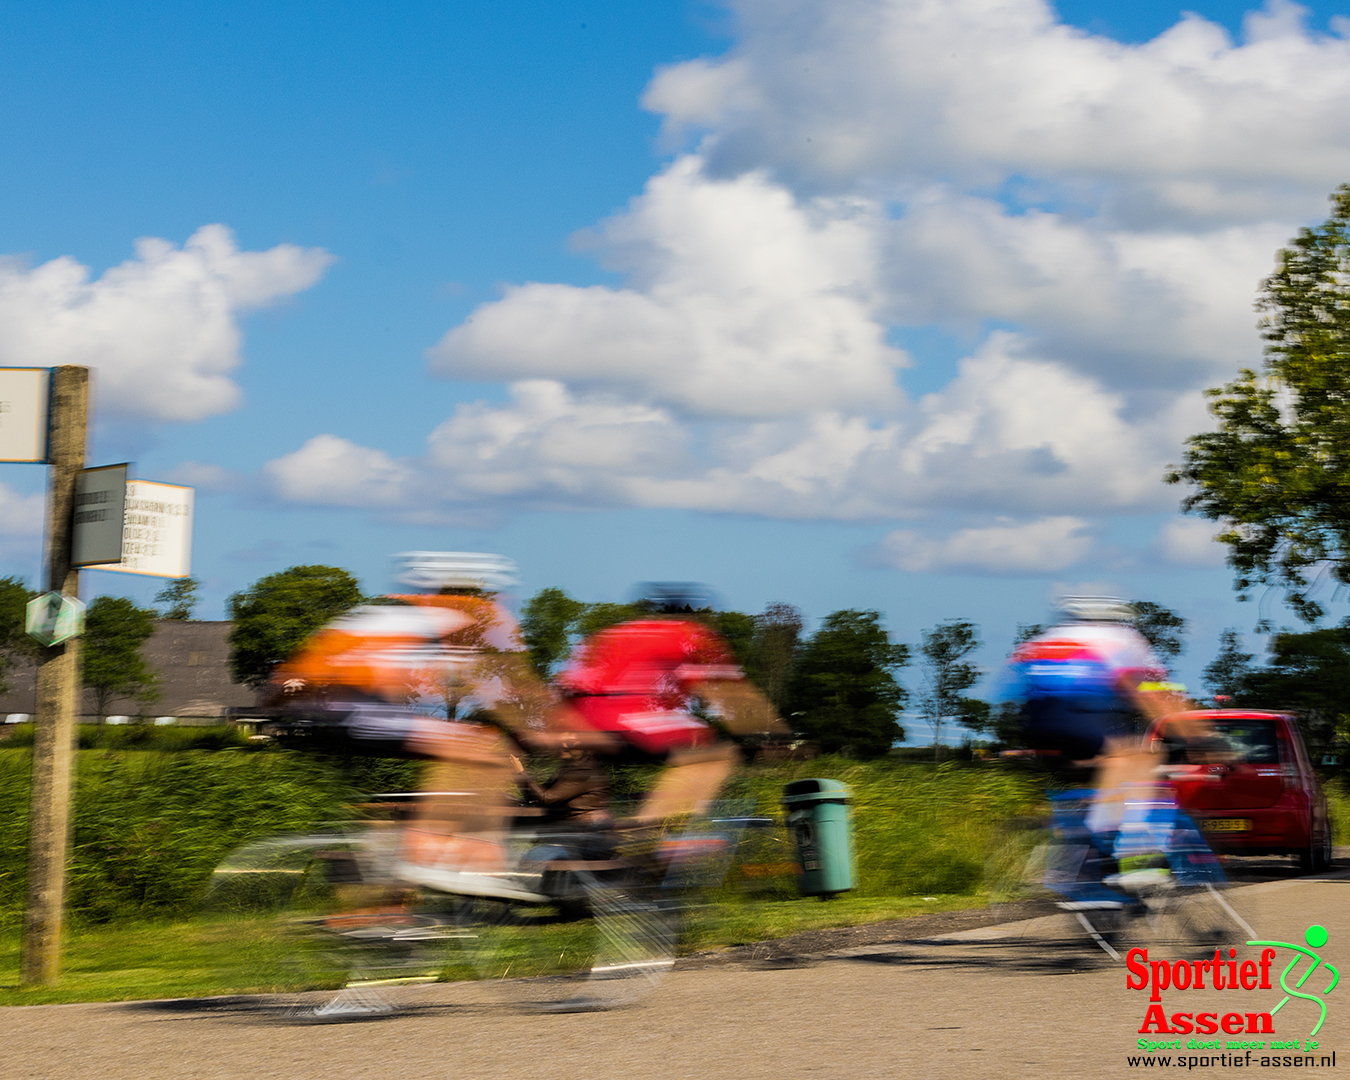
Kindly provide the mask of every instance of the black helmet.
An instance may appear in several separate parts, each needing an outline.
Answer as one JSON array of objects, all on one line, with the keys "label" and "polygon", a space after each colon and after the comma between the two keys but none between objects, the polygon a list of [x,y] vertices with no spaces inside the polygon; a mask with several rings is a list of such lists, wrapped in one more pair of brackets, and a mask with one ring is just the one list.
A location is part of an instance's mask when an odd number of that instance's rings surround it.
[{"label": "black helmet", "polygon": [[691,614],[698,611],[711,610],[715,605],[715,595],[710,586],[693,582],[642,582],[635,589],[635,604],[645,607],[655,614]]}]

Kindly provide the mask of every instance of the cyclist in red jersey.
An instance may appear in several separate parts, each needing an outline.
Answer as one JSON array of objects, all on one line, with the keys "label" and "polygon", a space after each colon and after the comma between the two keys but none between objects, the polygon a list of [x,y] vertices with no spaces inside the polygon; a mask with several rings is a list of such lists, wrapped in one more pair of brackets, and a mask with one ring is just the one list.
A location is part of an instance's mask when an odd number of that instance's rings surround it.
[{"label": "cyclist in red jersey", "polygon": [[661,597],[661,607],[670,614],[633,620],[599,632],[582,644],[573,663],[560,675],[557,683],[566,696],[571,722],[612,741],[612,752],[668,765],[637,814],[639,820],[652,821],[701,810],[715,795],[739,759],[735,745],[724,740],[717,729],[691,712],[697,702],[728,733],[741,736],[787,734],[788,730],[766,698],[749,682],[722,637],[698,619],[680,615],[693,613],[692,599],[667,593]]}]

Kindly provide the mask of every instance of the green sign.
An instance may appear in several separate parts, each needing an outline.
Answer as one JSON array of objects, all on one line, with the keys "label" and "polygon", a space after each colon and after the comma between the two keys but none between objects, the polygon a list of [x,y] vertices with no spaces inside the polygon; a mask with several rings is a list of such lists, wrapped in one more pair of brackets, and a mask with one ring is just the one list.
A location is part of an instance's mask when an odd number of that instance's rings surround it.
[{"label": "green sign", "polygon": [[65,596],[58,592],[50,592],[29,602],[26,609],[26,632],[43,645],[53,646],[83,633],[85,605],[76,598]]}]

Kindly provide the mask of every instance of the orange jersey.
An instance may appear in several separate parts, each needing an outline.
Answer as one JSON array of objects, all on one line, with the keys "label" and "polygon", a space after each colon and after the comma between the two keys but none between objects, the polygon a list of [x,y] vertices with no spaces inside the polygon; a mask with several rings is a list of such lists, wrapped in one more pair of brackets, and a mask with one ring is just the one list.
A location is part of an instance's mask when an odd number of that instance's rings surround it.
[{"label": "orange jersey", "polygon": [[427,683],[472,666],[484,654],[522,651],[518,628],[510,613],[493,601],[482,596],[416,595],[398,598],[403,604],[363,606],[353,610],[312,635],[271,677],[272,685],[289,690],[343,688],[389,700],[407,700]]}]

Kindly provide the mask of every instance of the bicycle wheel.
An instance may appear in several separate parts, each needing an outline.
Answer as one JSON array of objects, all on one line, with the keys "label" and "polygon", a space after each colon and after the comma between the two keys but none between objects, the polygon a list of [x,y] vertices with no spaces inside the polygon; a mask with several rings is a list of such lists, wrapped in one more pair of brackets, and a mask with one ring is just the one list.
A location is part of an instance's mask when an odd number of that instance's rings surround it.
[{"label": "bicycle wheel", "polygon": [[1054,859],[1052,834],[1041,821],[1013,822],[997,838],[985,863],[983,881],[990,909],[997,923],[1017,922],[1054,912],[1054,901],[1060,898],[1046,886],[1047,866]]},{"label": "bicycle wheel", "polygon": [[674,964],[677,929],[673,909],[658,897],[642,895],[641,890],[587,876],[584,882],[586,917],[569,917],[550,905],[529,905],[506,901],[464,900],[458,911],[462,945],[479,979],[485,980],[500,999],[524,1009],[547,1011],[597,1011],[633,1004],[655,989]]},{"label": "bicycle wheel", "polygon": [[1147,935],[1147,942],[1166,949],[1179,958],[1204,959],[1213,954],[1214,949],[1237,945],[1257,937],[1232,891],[1209,884],[1180,886],[1144,897],[1146,911],[1140,930]]},{"label": "bicycle wheel", "polygon": [[1010,823],[986,863],[985,884],[994,921],[1005,930],[1004,942],[1034,951],[1037,966],[1045,967],[1047,957],[1060,966],[1080,967],[1084,962],[1120,960],[1136,914],[1127,896],[1092,888],[1092,852],[1084,843],[1065,838],[1043,821],[1026,819]]},{"label": "bicycle wheel", "polygon": [[301,990],[335,989],[331,999],[275,1009],[272,1015],[291,1020],[335,1021],[376,1018],[397,1011],[396,987],[437,981],[452,962],[462,932],[455,921],[422,904],[417,892],[400,886],[390,875],[391,839],[380,831],[353,829],[325,833],[274,837],[250,843],[232,853],[213,874],[203,913],[216,918],[271,914],[275,919],[271,933],[282,939],[287,959],[278,981]]}]

